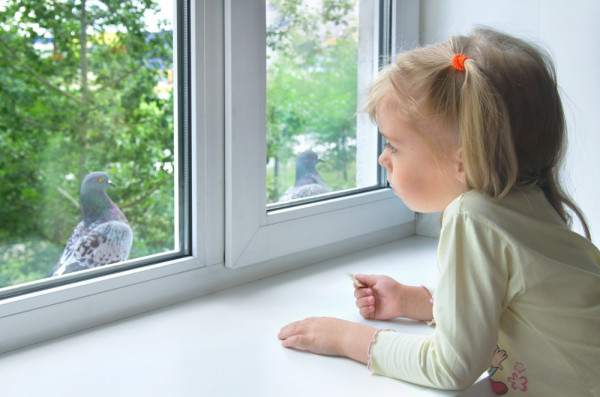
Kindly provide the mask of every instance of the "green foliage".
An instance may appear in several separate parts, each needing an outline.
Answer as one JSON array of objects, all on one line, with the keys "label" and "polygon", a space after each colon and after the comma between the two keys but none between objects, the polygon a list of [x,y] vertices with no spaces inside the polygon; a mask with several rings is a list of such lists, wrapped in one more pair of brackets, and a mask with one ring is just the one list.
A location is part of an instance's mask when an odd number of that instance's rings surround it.
[{"label": "green foliage", "polygon": [[156,32],[150,32],[145,25],[145,14],[159,9],[152,0],[69,0],[58,2],[30,0],[6,0],[0,13],[0,139],[0,220],[0,287],[44,277],[56,262],[71,232],[80,220],[79,188],[84,176],[91,171],[104,170],[118,186],[107,192],[127,216],[135,234],[130,259],[174,249],[174,127],[172,90],[168,87],[158,93],[157,86],[166,84],[166,70],[172,70],[172,33],[163,21]]},{"label": "green foliage", "polygon": [[330,188],[337,190],[355,187],[355,155],[356,122],[354,115],[357,110],[357,58],[358,46],[356,17],[351,13],[357,8],[357,2],[352,0],[324,0],[315,7],[301,1],[271,0],[269,4],[275,16],[267,30],[268,59],[267,64],[267,161],[270,165],[270,170],[267,174],[267,197],[269,202],[276,201],[282,192],[294,183],[295,148],[300,143],[306,141],[325,149],[318,154],[327,162],[318,166]]},{"label": "green foliage", "polygon": [[[98,170],[106,171],[118,186],[107,192],[129,219],[135,236],[130,259],[174,249],[174,127],[172,90],[165,86],[166,70],[172,70],[172,33],[164,23],[153,33],[145,25],[145,14],[159,9],[153,0],[66,0],[60,1],[6,0],[0,3],[0,187],[0,287],[44,278],[56,262],[71,232],[80,220],[79,187],[86,173]],[[355,140],[357,24],[353,12],[357,6],[355,0],[324,0],[314,7],[300,0],[270,0],[270,7],[277,16],[267,30],[268,61],[267,152],[275,171],[267,176],[269,200],[275,200],[294,180],[295,146],[306,139],[325,149],[319,153],[326,161],[318,167],[328,185],[335,190],[354,187]]]}]

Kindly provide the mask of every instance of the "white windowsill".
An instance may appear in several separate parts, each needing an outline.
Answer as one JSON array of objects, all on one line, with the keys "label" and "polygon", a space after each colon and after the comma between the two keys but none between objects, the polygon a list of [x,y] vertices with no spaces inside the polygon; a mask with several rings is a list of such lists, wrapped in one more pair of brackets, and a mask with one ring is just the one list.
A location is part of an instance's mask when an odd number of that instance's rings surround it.
[{"label": "white windowsill", "polygon": [[453,395],[457,393],[428,389],[388,378],[370,374],[364,366],[348,359],[319,356],[282,348],[276,336],[280,327],[292,321],[312,316],[332,316],[412,333],[430,334],[433,330],[423,323],[411,321],[371,322],[362,319],[354,305],[351,280],[346,276],[347,272],[387,274],[407,284],[434,284],[437,276],[436,253],[437,239],[413,236],[407,238],[232,288],[158,310],[4,354],[0,356],[0,395],[47,396],[206,396],[405,395]]}]

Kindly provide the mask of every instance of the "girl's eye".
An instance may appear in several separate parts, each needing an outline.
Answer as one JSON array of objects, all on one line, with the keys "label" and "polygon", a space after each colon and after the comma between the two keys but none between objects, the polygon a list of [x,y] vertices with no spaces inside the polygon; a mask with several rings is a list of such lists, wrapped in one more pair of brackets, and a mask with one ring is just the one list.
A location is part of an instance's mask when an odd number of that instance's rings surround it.
[{"label": "girl's eye", "polygon": [[391,151],[391,153],[396,153],[397,149],[394,147],[388,142],[387,141],[385,147]]}]

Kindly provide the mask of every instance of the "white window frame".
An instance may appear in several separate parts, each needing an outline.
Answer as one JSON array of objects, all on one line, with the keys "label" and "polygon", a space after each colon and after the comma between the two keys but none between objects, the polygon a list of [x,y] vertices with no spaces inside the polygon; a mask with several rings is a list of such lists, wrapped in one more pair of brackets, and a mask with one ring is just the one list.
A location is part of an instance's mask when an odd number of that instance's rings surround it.
[{"label": "white window frame", "polygon": [[223,186],[223,101],[218,99],[223,97],[223,36],[222,31],[223,5],[213,1],[191,0],[189,13],[191,34],[190,49],[191,85],[190,89],[191,111],[191,186],[192,236],[190,256],[81,281],[0,300],[0,326],[3,335],[0,341],[0,353],[171,304],[222,288],[234,282],[214,273],[214,264],[222,264],[224,246],[223,229],[224,207],[223,189],[217,186]]},{"label": "white window frame", "polygon": [[[232,22],[237,22],[257,36],[250,40],[264,51],[264,23],[260,23],[260,29],[253,28],[244,17],[260,18],[265,14],[252,8],[264,9],[264,1],[228,0],[190,0],[191,122],[191,186],[192,236],[190,256],[0,300],[0,354],[5,352],[182,301],[354,250],[414,234],[414,215],[387,189],[266,213],[265,190],[265,126],[252,113],[253,106],[259,103],[254,94],[266,86],[240,78],[246,76],[264,79],[264,72],[259,70],[264,58],[251,65],[252,56],[231,39],[244,32],[233,27]],[[244,128],[244,117],[248,117],[248,128]],[[231,90],[238,85],[246,89]],[[234,169],[244,163],[243,169]]]},{"label": "white window frame", "polygon": [[[266,63],[266,18],[264,0],[225,0],[225,57],[226,89],[225,93],[226,201],[225,215],[226,221],[225,264],[231,268],[238,268],[291,255],[324,246],[358,238],[368,239],[380,230],[388,230],[390,240],[414,234],[414,213],[408,209],[394,195],[390,188],[386,188],[275,211],[266,211]],[[377,234],[377,239],[382,239],[381,234]]]}]

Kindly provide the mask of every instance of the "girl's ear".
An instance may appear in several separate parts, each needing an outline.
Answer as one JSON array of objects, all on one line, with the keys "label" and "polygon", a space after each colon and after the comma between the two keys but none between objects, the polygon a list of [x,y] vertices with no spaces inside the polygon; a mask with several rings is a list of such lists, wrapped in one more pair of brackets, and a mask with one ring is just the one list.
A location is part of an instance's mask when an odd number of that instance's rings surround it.
[{"label": "girl's ear", "polygon": [[466,177],[462,156],[462,148],[459,148],[455,151],[454,156],[454,162],[455,166],[454,169],[454,174],[457,180],[466,185]]}]

